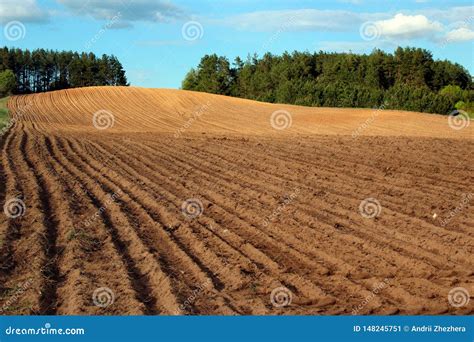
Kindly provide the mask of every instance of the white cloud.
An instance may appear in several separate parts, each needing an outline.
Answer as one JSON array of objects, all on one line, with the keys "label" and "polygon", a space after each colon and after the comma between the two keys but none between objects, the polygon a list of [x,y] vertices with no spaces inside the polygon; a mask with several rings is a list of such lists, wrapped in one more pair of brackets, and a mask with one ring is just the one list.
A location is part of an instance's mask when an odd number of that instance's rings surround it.
[{"label": "white cloud", "polygon": [[57,2],[63,5],[74,14],[79,15],[88,15],[99,20],[108,20],[120,13],[121,17],[121,23],[116,25],[123,27],[130,26],[132,22],[138,21],[159,22],[168,22],[177,19],[181,19],[186,17],[185,12],[179,7],[174,5],[170,2],[165,0],[128,0],[124,1],[110,0],[57,0]]},{"label": "white cloud", "polygon": [[450,23],[460,21],[473,23],[474,19],[474,6],[460,6],[452,7],[444,9],[424,9],[420,11],[413,12],[412,14],[421,14],[426,16],[432,19],[437,21]]},{"label": "white cloud", "polygon": [[351,29],[365,21],[370,20],[379,19],[384,16],[379,14],[358,13],[349,11],[337,10],[297,9],[299,10],[281,10],[261,11],[245,13],[214,21],[216,23],[230,26],[242,30],[247,30],[269,32],[278,30],[284,26],[286,30],[299,31],[342,31]]},{"label": "white cloud", "polygon": [[406,15],[399,13],[392,18],[387,20],[381,20],[375,22],[376,27],[380,30],[380,34],[382,37],[398,39],[408,39],[424,37],[431,37],[435,34],[443,30],[443,25],[436,21],[432,21],[423,15]]},{"label": "white cloud", "polygon": [[467,41],[474,40],[474,31],[467,28],[462,27],[451,31],[446,34],[444,38],[445,42],[450,43],[464,42]]},{"label": "white cloud", "polygon": [[[259,11],[244,13],[221,19],[208,20],[209,23],[230,26],[240,30],[267,32],[273,32],[282,30],[289,31],[340,32],[358,32],[362,24],[369,22],[374,23],[380,31],[379,38],[383,40],[415,39],[419,38],[436,41],[448,31],[456,28],[468,26],[474,24],[474,6],[460,6],[441,9],[403,10],[398,13],[390,12],[380,12],[376,13],[358,12],[346,10],[324,10],[312,9],[278,10]],[[352,2],[352,0],[338,0],[341,1]]]},{"label": "white cloud", "polygon": [[23,22],[39,22],[46,21],[49,17],[49,13],[39,7],[36,0],[0,0],[0,23],[6,23],[15,20]]}]

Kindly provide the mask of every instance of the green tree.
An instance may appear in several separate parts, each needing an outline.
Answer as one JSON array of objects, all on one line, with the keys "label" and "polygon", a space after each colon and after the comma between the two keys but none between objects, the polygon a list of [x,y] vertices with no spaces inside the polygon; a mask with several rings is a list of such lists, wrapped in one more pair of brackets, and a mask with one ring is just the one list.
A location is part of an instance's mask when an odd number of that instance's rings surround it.
[{"label": "green tree", "polygon": [[460,86],[456,85],[447,85],[441,89],[439,93],[442,95],[449,97],[453,102],[457,102],[462,100],[467,101],[468,101],[468,92],[467,90],[463,90]]},{"label": "green tree", "polygon": [[229,62],[226,57],[220,57],[215,54],[210,55],[205,55],[201,60],[196,70],[191,70],[187,75],[182,85],[183,89],[194,90],[218,94],[230,95],[232,86],[233,79]]},{"label": "green tree", "polygon": [[16,79],[15,75],[12,70],[8,69],[0,73],[0,96],[4,96],[11,95],[14,91],[16,87]]},{"label": "green tree", "polygon": [[118,85],[128,85],[124,70],[118,59],[114,56],[103,55],[100,59],[92,53],[77,53],[70,51],[57,51],[41,49],[37,49],[32,51],[5,47],[0,49],[0,72],[8,69],[12,71],[16,78],[16,86],[12,93],[25,93],[47,91],[73,87],[107,85],[115,86]]},{"label": "green tree", "polygon": [[400,47],[392,54],[375,49],[370,55],[357,55],[352,53],[300,52],[285,52],[280,56],[267,53],[261,57],[249,55],[244,63],[238,56],[231,67],[224,56],[207,55],[202,58],[197,68],[189,70],[181,86],[185,89],[235,96],[263,101],[315,106],[348,107],[377,107],[388,102],[390,108],[446,114],[461,99],[468,103],[474,102],[474,91],[472,87],[472,78],[468,71],[461,66],[447,61],[434,61],[431,52],[420,48]]},{"label": "green tree", "polygon": [[184,80],[182,82],[182,89],[189,90],[193,90],[197,89],[197,73],[195,69],[193,67],[186,75]]}]

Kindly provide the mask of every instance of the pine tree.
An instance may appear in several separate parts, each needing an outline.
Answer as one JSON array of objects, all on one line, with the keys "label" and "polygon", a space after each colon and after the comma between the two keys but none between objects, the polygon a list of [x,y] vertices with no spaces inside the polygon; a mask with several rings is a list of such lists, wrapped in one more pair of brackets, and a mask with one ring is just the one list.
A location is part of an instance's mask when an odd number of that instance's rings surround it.
[{"label": "pine tree", "polygon": [[280,57],[267,53],[261,57],[249,55],[244,63],[238,56],[230,69],[227,58],[213,54],[204,56],[196,69],[191,69],[182,82],[183,89],[187,89],[234,96],[269,102],[278,102],[314,106],[353,107],[377,107],[383,104],[389,108],[431,112],[445,114],[449,108],[454,108],[456,98],[446,90],[441,93],[437,93],[449,85],[457,86],[463,91],[462,100],[466,103],[473,103],[474,94],[472,79],[468,71],[460,65],[445,61],[434,61],[430,52],[423,49],[398,47],[392,55],[376,49],[369,55],[358,55],[351,53],[332,53],[284,52]]}]

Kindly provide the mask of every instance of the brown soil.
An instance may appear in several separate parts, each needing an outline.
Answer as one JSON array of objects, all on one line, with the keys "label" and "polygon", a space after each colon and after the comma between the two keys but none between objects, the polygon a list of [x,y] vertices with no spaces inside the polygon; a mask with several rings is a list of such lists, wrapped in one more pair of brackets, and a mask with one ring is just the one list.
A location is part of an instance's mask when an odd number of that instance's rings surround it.
[{"label": "brown soil", "polygon": [[[458,309],[448,303],[448,292],[458,286],[474,294],[473,125],[458,131],[450,128],[446,117],[417,113],[355,109],[310,108],[262,103],[207,94],[174,90],[98,87],[13,97],[8,104],[16,124],[1,138],[0,203],[16,197],[26,203],[25,215],[14,219],[0,214],[0,308],[3,314],[326,314],[474,314],[474,299]],[[107,287],[114,293],[114,303],[102,309],[91,300],[95,289]],[[381,210],[378,216],[366,219],[359,211],[360,202],[370,197],[379,200]],[[284,130],[273,129],[270,120],[272,112],[283,109],[291,115],[292,125]],[[93,126],[93,114],[100,110],[113,114],[114,126],[101,130]],[[272,305],[271,292],[282,286],[293,295],[288,306]],[[190,198],[202,202],[202,213],[193,218],[182,213],[182,203]]]}]

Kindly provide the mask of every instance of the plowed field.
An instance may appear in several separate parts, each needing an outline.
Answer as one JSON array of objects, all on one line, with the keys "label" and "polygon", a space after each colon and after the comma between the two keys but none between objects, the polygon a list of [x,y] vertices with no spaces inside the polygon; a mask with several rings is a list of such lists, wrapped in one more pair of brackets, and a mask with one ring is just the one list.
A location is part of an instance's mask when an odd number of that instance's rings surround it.
[{"label": "plowed field", "polygon": [[5,204],[0,220],[0,308],[3,314],[331,314],[472,314],[474,286],[474,162],[474,124],[458,130],[451,128],[445,116],[378,110],[315,108],[270,104],[179,90],[97,87],[12,97],[8,105],[15,125],[1,137],[0,203]]}]

